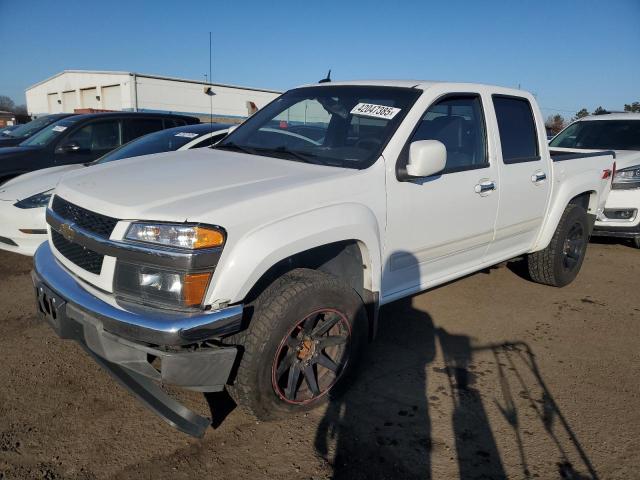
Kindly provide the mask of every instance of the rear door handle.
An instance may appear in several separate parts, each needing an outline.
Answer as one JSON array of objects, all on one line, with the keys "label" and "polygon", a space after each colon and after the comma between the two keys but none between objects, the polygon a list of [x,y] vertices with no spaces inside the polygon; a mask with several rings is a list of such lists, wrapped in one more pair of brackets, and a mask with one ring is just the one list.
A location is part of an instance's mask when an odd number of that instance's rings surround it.
[{"label": "rear door handle", "polygon": [[534,183],[540,183],[546,180],[547,177],[545,172],[536,172],[532,175],[531,180]]},{"label": "rear door handle", "polygon": [[486,194],[496,189],[496,185],[495,182],[491,181],[486,181],[475,185],[475,192],[479,194]]}]

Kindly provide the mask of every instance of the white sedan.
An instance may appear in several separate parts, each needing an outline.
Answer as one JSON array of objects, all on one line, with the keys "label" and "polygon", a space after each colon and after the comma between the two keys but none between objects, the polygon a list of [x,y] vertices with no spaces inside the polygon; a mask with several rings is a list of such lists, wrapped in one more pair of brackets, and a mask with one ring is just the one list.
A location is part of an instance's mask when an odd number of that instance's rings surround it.
[{"label": "white sedan", "polygon": [[134,140],[107,154],[91,164],[83,165],[65,165],[32,172],[15,178],[0,186],[0,249],[22,254],[32,256],[39,245],[47,239],[45,212],[54,188],[62,177],[68,172],[96,164],[109,162],[121,159],[170,151],[194,149],[213,145],[226,136],[231,125],[221,124],[197,124],[168,129],[152,133]]}]

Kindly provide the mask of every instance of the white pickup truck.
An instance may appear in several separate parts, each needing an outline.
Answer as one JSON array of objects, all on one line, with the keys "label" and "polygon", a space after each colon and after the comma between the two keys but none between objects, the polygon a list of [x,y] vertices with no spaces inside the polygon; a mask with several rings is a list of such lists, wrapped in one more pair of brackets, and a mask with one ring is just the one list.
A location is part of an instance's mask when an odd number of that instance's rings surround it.
[{"label": "white pickup truck", "polygon": [[347,380],[365,343],[374,336],[379,306],[512,258],[526,255],[532,280],[561,287],[577,277],[593,225],[610,189],[614,158],[611,152],[551,156],[546,143],[543,118],[533,97],[527,92],[477,84],[406,81],[363,81],[312,85],[289,90],[246,121],[216,147],[121,161],[69,173],[57,186],[46,213],[50,240],[36,251],[33,277],[39,310],[62,338],[75,339],[106,369],[165,420],[190,435],[202,435],[209,422],[166,395],[158,384],[170,384],[207,393],[227,389],[238,402],[263,420],[321,405]]}]

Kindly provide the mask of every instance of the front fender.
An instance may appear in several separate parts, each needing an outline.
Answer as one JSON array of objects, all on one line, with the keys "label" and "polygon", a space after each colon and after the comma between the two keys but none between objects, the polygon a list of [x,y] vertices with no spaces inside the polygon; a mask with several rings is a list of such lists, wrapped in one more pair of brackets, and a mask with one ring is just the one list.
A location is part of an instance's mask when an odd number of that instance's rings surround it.
[{"label": "front fender", "polygon": [[328,206],[309,211],[268,224],[249,232],[231,245],[227,245],[214,274],[207,296],[206,304],[218,304],[222,302],[236,303],[242,301],[256,283],[268,269],[280,261],[298,253],[327,244],[347,240],[356,240],[362,243],[367,250],[365,262],[371,273],[371,291],[380,291],[381,263],[380,230],[378,221],[372,210],[362,204],[348,203]]}]

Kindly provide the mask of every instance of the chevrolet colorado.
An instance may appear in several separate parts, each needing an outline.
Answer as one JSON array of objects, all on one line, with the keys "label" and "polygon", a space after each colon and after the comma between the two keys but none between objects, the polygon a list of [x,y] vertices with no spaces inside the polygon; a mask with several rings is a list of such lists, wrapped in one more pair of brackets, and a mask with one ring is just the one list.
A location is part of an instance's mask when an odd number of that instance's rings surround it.
[{"label": "chevrolet colorado", "polygon": [[[367,341],[375,336],[378,307],[515,257],[526,256],[532,280],[557,287],[571,283],[580,269],[595,218],[602,209],[611,185],[614,155],[610,152],[551,154],[546,144],[544,120],[533,96],[523,91],[476,84],[410,81],[361,81],[311,85],[290,90],[248,119],[214,148],[133,158],[68,173],[58,185],[46,211],[50,239],[35,252],[33,278],[39,311],[61,337],[77,340],[95,360],[164,420],[190,435],[201,436],[210,422],[167,395],[160,385],[168,384],[208,393],[227,389],[238,403],[263,420],[312,408],[327,401],[346,384]],[[302,127],[313,127],[313,139],[306,136]]]}]

